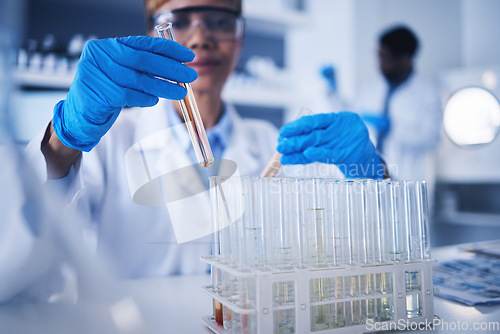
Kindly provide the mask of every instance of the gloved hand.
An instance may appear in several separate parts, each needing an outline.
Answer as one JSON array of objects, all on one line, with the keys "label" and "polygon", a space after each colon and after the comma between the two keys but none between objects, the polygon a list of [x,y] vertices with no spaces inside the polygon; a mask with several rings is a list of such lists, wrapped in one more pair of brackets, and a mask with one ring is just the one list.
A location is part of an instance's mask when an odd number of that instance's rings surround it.
[{"label": "gloved hand", "polygon": [[335,68],[331,65],[326,65],[321,68],[321,74],[323,78],[327,81],[330,93],[336,93],[337,91],[337,86]]},{"label": "gloved hand", "polygon": [[366,126],[357,114],[349,112],[340,112],[338,113],[320,114],[305,116],[283,126],[280,130],[277,151],[283,154],[281,164],[306,164],[314,162],[321,162],[337,165],[347,178],[384,178],[384,165],[370,139]]},{"label": "gloved hand", "polygon": [[155,105],[160,97],[176,100],[184,98],[187,93],[185,89],[177,84],[157,78],[158,77],[184,83],[191,82],[197,78],[197,72],[181,63],[194,60],[194,53],[186,47],[169,40],[144,36],[132,36],[124,38],[118,38],[88,41],[81,56],[74,79],[69,90],[66,100],[61,101],[54,107],[53,126],[58,137],[65,146],[84,151],[90,151],[113,124],[123,107],[147,107]]},{"label": "gloved hand", "polygon": [[380,115],[372,114],[366,113],[368,114],[363,114],[361,115],[361,119],[366,123],[374,127],[378,134],[386,134],[390,131],[391,123],[389,117],[386,115]]}]

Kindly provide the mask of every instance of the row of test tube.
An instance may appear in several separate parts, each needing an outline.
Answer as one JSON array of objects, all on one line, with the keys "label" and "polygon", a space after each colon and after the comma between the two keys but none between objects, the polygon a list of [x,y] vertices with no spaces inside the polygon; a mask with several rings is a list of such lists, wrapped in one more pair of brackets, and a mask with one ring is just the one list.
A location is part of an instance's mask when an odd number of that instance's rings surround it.
[{"label": "row of test tube", "polygon": [[416,262],[429,258],[427,193],[425,181],[349,180],[311,178],[271,178],[251,177],[231,178],[211,177],[211,206],[215,235],[213,255],[222,263],[241,270],[286,270],[294,268],[329,267],[391,263],[403,261]]}]

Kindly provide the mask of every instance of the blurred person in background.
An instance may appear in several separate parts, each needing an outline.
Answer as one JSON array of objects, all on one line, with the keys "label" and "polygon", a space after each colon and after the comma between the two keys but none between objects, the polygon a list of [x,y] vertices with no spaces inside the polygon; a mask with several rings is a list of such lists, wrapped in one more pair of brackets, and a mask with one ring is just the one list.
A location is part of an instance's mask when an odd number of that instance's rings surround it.
[{"label": "blurred person in background", "polygon": [[388,29],[381,34],[378,41],[378,61],[381,77],[378,81],[365,85],[356,100],[354,109],[359,113],[368,126],[377,148],[387,164],[391,178],[398,180],[426,180],[429,187],[429,193],[432,193],[435,176],[435,152],[439,144],[442,119],[442,107],[438,88],[433,82],[419,74],[415,67],[415,59],[419,46],[419,39],[409,27],[397,25]]}]

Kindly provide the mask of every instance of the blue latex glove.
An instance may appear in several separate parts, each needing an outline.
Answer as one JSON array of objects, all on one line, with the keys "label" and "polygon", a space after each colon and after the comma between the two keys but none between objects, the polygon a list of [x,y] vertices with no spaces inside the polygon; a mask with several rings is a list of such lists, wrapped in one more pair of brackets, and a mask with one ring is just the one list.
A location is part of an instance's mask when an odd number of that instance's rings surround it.
[{"label": "blue latex glove", "polygon": [[321,162],[337,165],[347,178],[383,178],[384,172],[384,166],[373,145],[369,138],[368,130],[363,122],[357,114],[349,112],[342,112],[338,113],[320,114],[304,116],[299,119],[285,125],[280,130],[277,150],[283,154],[281,164],[306,164],[314,162]]},{"label": "blue latex glove", "polygon": [[173,41],[145,36],[134,36],[130,37],[88,41],[80,58],[75,76],[66,99],[58,103],[54,108],[53,127],[59,139],[68,147],[84,151],[90,151],[110,128],[124,107],[149,107],[155,105],[160,97],[176,100],[184,98],[187,92],[183,87],[155,77],[155,76],[179,82],[191,82],[197,78],[197,72],[181,63],[194,60],[194,54],[191,50]]},{"label": "blue latex glove", "polygon": [[388,133],[389,132],[391,127],[391,123],[389,118],[387,115],[365,114],[361,114],[361,119],[366,123],[374,127],[378,134],[384,135]]}]

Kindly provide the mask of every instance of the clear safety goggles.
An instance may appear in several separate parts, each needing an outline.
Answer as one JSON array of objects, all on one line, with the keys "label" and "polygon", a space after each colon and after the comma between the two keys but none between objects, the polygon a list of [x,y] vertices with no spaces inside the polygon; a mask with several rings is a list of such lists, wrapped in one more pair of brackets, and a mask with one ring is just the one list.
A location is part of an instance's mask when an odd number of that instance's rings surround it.
[{"label": "clear safety goggles", "polygon": [[182,44],[190,39],[199,26],[203,31],[207,38],[211,38],[217,41],[234,41],[242,38],[244,27],[244,21],[239,12],[226,8],[207,6],[192,6],[159,13],[152,17],[152,25],[154,26],[171,22],[176,41]]}]

